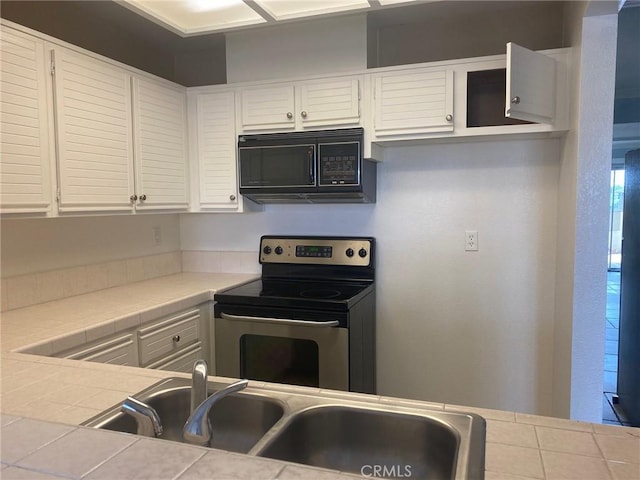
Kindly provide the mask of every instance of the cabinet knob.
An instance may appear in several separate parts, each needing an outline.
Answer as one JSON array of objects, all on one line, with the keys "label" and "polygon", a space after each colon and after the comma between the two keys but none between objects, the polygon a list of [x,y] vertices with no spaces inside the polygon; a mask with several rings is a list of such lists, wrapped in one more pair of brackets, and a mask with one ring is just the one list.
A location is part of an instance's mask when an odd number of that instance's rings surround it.
[{"label": "cabinet knob", "polygon": [[293,117],[293,116],[292,112],[287,112],[286,116],[287,116],[288,119],[292,119]]},{"label": "cabinet knob", "polygon": [[229,197],[229,198],[231,201],[235,201],[236,200],[236,196],[233,194],[232,193]]},{"label": "cabinet knob", "polygon": [[135,195],[131,195],[130,197],[130,201],[133,202],[134,202],[138,199],[137,195],[133,194]]},{"label": "cabinet knob", "polygon": [[449,122],[453,120],[453,115],[451,114],[447,114],[445,117],[446,121],[450,121]]},{"label": "cabinet knob", "polygon": [[520,97],[518,96],[516,96],[511,99],[511,103],[515,104],[519,104],[520,102]]},{"label": "cabinet knob", "polygon": [[145,201],[147,198],[148,197],[144,194],[139,197],[139,198],[141,202]]},{"label": "cabinet knob", "polygon": [[302,111],[301,114],[301,115],[303,118],[307,118],[307,113],[306,111]]},{"label": "cabinet knob", "polygon": [[180,335],[175,335],[174,337],[173,335],[172,341],[176,343],[180,341],[181,339]]}]

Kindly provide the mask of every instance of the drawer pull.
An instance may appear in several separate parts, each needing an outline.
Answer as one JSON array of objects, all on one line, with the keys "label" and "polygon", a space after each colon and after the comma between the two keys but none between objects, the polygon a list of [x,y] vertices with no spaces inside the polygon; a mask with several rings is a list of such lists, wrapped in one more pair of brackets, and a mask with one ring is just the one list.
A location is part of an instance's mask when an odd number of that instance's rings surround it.
[{"label": "drawer pull", "polygon": [[180,341],[181,339],[180,335],[176,335],[174,336],[173,336],[172,340],[176,343]]}]

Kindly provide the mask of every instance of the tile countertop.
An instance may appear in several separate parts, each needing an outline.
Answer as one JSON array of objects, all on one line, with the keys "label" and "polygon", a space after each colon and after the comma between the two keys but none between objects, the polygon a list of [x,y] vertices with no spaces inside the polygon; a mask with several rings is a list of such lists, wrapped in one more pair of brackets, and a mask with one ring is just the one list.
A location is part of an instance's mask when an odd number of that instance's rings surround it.
[{"label": "tile countertop", "polygon": [[[122,479],[131,478],[168,479],[286,479],[303,478],[325,480],[355,477],[351,475],[271,460],[77,426],[82,422],[163,378],[188,375],[170,372],[77,361],[14,352],[20,347],[37,344],[37,352],[44,355],[71,334],[77,338],[91,339],[139,324],[150,313],[159,314],[168,309],[185,308],[211,299],[213,291],[254,279],[255,275],[231,274],[192,274],[182,273],[2,313],[1,328],[1,454],[0,475],[1,479]],[[265,388],[323,396],[346,396],[359,401],[399,405],[409,408],[475,412],[487,419],[486,480],[548,479],[605,480],[640,480],[640,429],[595,424],[510,412],[404,400],[387,397],[251,382],[249,388],[259,390]]]}]

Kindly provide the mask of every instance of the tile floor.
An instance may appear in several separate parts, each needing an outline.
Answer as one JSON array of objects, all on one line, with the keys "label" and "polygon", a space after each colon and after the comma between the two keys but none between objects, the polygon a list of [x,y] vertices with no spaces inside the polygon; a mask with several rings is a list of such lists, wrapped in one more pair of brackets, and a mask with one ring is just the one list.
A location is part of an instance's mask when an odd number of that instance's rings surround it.
[{"label": "tile floor", "polygon": [[607,294],[606,325],[606,337],[603,391],[604,391],[603,404],[603,423],[617,425],[630,425],[627,420],[619,405],[613,403],[613,395],[617,393],[617,379],[620,303],[620,272],[608,271]]}]

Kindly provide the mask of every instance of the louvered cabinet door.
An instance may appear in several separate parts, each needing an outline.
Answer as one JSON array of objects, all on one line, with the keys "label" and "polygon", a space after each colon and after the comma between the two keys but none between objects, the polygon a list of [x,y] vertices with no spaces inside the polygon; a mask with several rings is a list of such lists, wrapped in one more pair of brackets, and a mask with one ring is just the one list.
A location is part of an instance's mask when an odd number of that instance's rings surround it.
[{"label": "louvered cabinet door", "polygon": [[235,121],[235,96],[233,91],[198,95],[196,100],[197,118],[197,147],[199,174],[200,208],[236,209],[238,205]]},{"label": "louvered cabinet door", "polygon": [[0,36],[0,213],[44,213],[50,211],[51,201],[49,136],[47,110],[46,85],[47,63],[45,59],[44,45],[42,41],[6,27],[1,27]]},{"label": "louvered cabinet door", "polygon": [[134,93],[133,97],[134,107],[135,154],[137,209],[184,209],[188,208],[186,109],[186,92],[184,88],[142,78],[134,78],[133,83]]},{"label": "louvered cabinet door", "polygon": [[296,126],[296,118],[294,102],[294,84],[281,84],[247,88],[240,91],[241,117],[241,127],[244,132],[266,130],[293,130]]},{"label": "louvered cabinet door", "polygon": [[54,78],[56,131],[58,142],[59,181],[60,197],[59,208],[61,212],[88,211],[105,211],[132,210],[130,197],[133,193],[133,161],[131,115],[130,74],[109,64],[56,46],[51,52],[56,65]]},{"label": "louvered cabinet door", "polygon": [[453,70],[416,69],[409,72],[392,72],[375,75],[374,90],[374,131],[376,137],[407,134],[405,135],[453,131]]},{"label": "louvered cabinet door", "polygon": [[299,97],[296,112],[303,128],[327,127],[349,125],[358,125],[360,120],[359,95],[359,80],[355,78],[345,78],[327,79],[299,84]]}]

